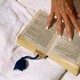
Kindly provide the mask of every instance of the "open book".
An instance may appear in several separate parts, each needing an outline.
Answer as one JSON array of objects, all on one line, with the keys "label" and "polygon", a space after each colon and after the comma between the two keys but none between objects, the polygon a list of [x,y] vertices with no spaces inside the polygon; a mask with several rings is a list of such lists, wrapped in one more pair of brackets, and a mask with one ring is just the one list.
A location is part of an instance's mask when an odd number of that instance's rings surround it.
[{"label": "open book", "polygon": [[31,50],[31,52],[32,50],[34,54],[41,54],[41,56],[48,55],[49,57],[50,58],[58,63],[64,67],[75,75],[77,75],[79,73],[80,65],[80,42],[79,44],[80,38],[77,33],[75,33],[73,41],[69,42],[66,36],[66,34],[63,34],[62,38],[59,39],[56,34],[56,23],[54,23],[54,25],[48,30],[46,30],[46,24],[48,16],[48,14],[46,12],[39,10],[37,13],[28,25],[25,24],[25,26],[24,24],[25,28],[20,34],[18,37],[17,42],[23,46]]}]

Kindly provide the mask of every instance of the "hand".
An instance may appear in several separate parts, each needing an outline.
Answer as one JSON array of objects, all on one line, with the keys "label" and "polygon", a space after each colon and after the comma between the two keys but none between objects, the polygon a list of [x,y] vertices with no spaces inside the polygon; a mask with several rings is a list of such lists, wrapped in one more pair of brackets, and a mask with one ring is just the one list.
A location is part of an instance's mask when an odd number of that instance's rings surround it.
[{"label": "hand", "polygon": [[[77,19],[80,18],[80,16],[77,12],[74,6],[73,0],[51,0],[51,12],[49,17],[48,20],[47,27],[48,25],[47,29],[51,27],[51,24],[54,19],[54,16],[58,17],[57,18],[57,33],[59,37],[61,37],[63,33],[64,28],[62,26],[62,19],[64,22],[65,26],[69,40],[70,42],[72,39],[74,34],[73,30],[75,29],[78,33],[80,36],[80,27],[78,22]],[[72,26],[73,24],[73,28]]]}]

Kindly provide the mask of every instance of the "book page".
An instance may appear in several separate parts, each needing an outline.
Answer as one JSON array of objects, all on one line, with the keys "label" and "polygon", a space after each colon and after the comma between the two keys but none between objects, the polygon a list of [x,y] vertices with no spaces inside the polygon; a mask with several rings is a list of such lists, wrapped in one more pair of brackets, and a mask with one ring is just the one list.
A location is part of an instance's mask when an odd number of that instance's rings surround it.
[{"label": "book page", "polygon": [[56,25],[55,23],[53,27],[52,27],[48,30],[46,30],[48,15],[46,12],[40,10],[32,20],[29,24],[29,26],[28,24],[22,33],[21,32],[21,37],[26,41],[27,40],[32,44],[36,46],[43,51],[48,51],[49,50],[51,45],[52,45],[54,41],[56,36],[55,35],[55,25]]},{"label": "book page", "polygon": [[[70,42],[69,42],[66,34],[64,34],[62,38],[61,39],[57,38],[56,38],[55,42],[52,47],[50,51],[49,50],[48,54],[53,54],[58,56],[70,62],[70,61],[74,63],[80,64],[80,38],[78,34],[77,32],[76,34],[76,30],[74,36],[74,37],[72,41]],[[78,12],[79,14],[80,12],[80,1],[76,0],[77,1],[74,1],[76,8],[76,9]],[[78,20],[79,24],[80,26],[80,20]],[[63,32],[65,33],[67,32]]]},{"label": "book page", "polygon": [[49,54],[52,54],[56,56],[61,57],[61,58],[72,62],[74,63],[78,62],[76,63],[80,63],[80,57],[79,59],[80,55],[80,38],[78,34],[76,33],[75,33],[73,41],[68,41],[68,37],[67,39],[66,35],[62,36],[62,38],[61,39],[57,38],[56,39],[53,45],[52,46],[51,50],[47,53]]}]

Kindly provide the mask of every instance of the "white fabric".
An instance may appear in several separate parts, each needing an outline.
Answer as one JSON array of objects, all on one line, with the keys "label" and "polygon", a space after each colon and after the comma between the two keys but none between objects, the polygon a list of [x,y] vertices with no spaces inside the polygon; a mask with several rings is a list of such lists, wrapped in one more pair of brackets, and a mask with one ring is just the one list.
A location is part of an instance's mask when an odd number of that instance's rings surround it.
[{"label": "white fabric", "polygon": [[69,72],[68,72],[63,76],[62,80],[80,80],[80,74],[77,76],[75,76]]},{"label": "white fabric", "polygon": [[17,2],[13,0],[5,0],[5,2],[3,2],[0,6],[0,80],[57,80],[65,70],[65,69],[56,63],[50,60],[51,59],[34,60],[36,61],[29,60],[29,67],[25,70],[23,72],[16,70],[15,72],[13,69],[15,64],[17,60],[23,56],[28,55],[35,56],[30,51],[18,45],[17,46],[16,39],[17,35],[21,29],[23,24],[27,22],[28,24],[29,22],[32,18],[35,13],[33,10],[25,8]]},{"label": "white fabric", "polygon": [[50,1],[52,0],[45,0],[47,1],[43,0],[16,0],[18,1],[22,3],[23,3],[23,4],[26,8],[30,10],[30,9],[36,11],[40,10],[38,9],[44,10],[48,12],[50,12],[50,6],[51,8],[50,4],[51,2]]},{"label": "white fabric", "polygon": [[[58,79],[61,75],[61,74],[65,72],[65,69],[56,63],[49,59],[44,59],[32,61],[33,60],[28,60],[29,62],[29,67],[27,69],[22,72],[18,70],[14,71],[13,69],[15,64],[17,60],[23,56],[28,55],[34,56],[32,52],[26,49],[21,46],[17,45],[16,40],[17,35],[22,28],[23,28],[22,25],[27,22],[28,24],[29,22],[32,18],[34,14],[39,10],[37,9],[42,9],[47,11],[50,12],[49,9],[50,11],[50,0],[26,0],[27,2],[27,6],[25,7],[20,4],[14,0],[5,0],[1,2],[0,7],[0,80],[58,80]],[[71,73],[67,73],[62,80],[74,80],[74,78],[74,76],[71,76]],[[79,80],[79,76],[75,79],[75,80]],[[70,75],[71,77],[68,76]]]}]

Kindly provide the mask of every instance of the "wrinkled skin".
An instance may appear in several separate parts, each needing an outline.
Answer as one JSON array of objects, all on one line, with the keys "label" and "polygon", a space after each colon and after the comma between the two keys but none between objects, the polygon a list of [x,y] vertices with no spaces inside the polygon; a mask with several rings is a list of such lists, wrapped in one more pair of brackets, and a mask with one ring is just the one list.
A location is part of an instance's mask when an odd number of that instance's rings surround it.
[{"label": "wrinkled skin", "polygon": [[[57,33],[59,37],[61,37],[63,33],[64,28],[62,26],[62,20],[64,20],[64,23],[68,37],[71,42],[72,39],[74,34],[73,30],[75,29],[78,33],[80,36],[80,27],[78,22],[77,19],[80,19],[80,16],[77,12],[74,5],[73,0],[51,0],[51,11],[50,15],[48,19],[48,20],[47,24],[49,29],[51,26],[52,21],[54,20],[54,16],[58,17],[57,18]],[[73,24],[73,28],[72,26]]]}]

